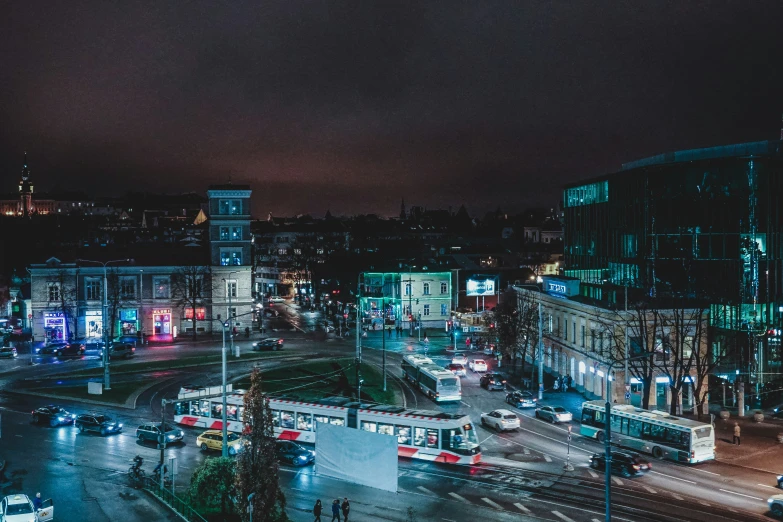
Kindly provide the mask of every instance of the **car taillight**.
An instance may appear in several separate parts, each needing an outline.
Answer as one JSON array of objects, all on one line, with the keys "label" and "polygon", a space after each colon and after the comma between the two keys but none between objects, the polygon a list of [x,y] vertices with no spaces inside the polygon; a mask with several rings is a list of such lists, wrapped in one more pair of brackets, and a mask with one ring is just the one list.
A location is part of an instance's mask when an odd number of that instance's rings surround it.
[{"label": "car taillight", "polygon": [[691,451],[690,453],[690,457],[691,459],[695,458],[695,451]]},{"label": "car taillight", "polygon": [[640,466],[636,464],[635,463],[632,467],[636,470],[639,470],[640,468]]}]

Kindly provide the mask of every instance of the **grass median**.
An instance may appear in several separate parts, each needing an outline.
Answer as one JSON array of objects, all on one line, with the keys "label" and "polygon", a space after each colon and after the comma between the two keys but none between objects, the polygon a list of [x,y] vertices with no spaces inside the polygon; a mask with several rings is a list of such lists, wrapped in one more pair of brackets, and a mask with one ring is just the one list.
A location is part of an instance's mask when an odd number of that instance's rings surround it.
[{"label": "grass median", "polygon": [[[288,396],[305,402],[334,396],[354,397],[356,393],[356,375],[353,357],[300,364],[267,370],[262,373],[264,391],[277,396]],[[394,404],[395,398],[391,385],[387,384],[387,391],[383,391],[383,374],[374,367],[364,364],[361,368],[362,387],[361,394],[364,401],[388,404]],[[234,389],[245,389],[249,387],[249,379],[244,379],[234,383]]]},{"label": "grass median", "polygon": [[58,385],[42,388],[38,388],[28,389],[32,392],[45,393],[69,398],[93,400],[121,405],[125,403],[130,396],[136,391],[157,381],[159,379],[153,378],[146,379],[136,379],[125,382],[113,382],[110,390],[103,390],[103,394],[89,394],[87,384],[75,386],[62,386]]}]

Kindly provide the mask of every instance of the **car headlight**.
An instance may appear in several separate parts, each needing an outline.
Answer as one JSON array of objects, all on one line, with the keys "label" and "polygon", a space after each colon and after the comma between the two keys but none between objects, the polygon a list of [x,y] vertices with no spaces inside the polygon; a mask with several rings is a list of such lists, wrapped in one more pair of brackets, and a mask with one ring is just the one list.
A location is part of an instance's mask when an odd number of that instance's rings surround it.
[{"label": "car headlight", "polygon": [[773,498],[769,498],[767,501],[768,504],[770,504],[774,502],[774,499]]},{"label": "car headlight", "polygon": [[172,434],[170,434],[167,436],[169,439],[173,439],[177,437],[176,436]]},{"label": "car headlight", "polygon": [[783,480],[783,475],[779,475],[778,474],[777,479],[779,482],[782,478]]},{"label": "car headlight", "polygon": [[62,422],[66,419],[64,417],[60,416],[58,416],[57,419],[58,422]]},{"label": "car headlight", "polygon": [[117,425],[117,428],[122,428],[123,424],[122,425],[121,423]]}]

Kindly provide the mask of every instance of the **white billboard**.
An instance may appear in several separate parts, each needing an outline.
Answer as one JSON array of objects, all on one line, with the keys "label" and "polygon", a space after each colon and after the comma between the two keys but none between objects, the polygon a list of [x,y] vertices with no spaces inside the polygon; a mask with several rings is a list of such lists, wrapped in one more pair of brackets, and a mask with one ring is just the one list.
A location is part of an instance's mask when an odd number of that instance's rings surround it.
[{"label": "white billboard", "polygon": [[495,279],[490,279],[481,280],[467,279],[466,296],[484,296],[495,295]]},{"label": "white billboard", "polygon": [[316,448],[315,473],[358,484],[397,493],[398,462],[397,437],[318,422],[316,426]]}]

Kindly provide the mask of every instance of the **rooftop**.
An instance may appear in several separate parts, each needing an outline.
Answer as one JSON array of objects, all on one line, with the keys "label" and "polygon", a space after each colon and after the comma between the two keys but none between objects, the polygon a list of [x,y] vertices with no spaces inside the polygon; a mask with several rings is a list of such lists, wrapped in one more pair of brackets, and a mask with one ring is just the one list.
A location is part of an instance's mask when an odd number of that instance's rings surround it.
[{"label": "rooftop", "polygon": [[723,158],[757,156],[766,156],[781,157],[782,140],[773,140],[727,145],[665,153],[623,164],[621,170],[628,170],[647,166],[712,159]]}]

